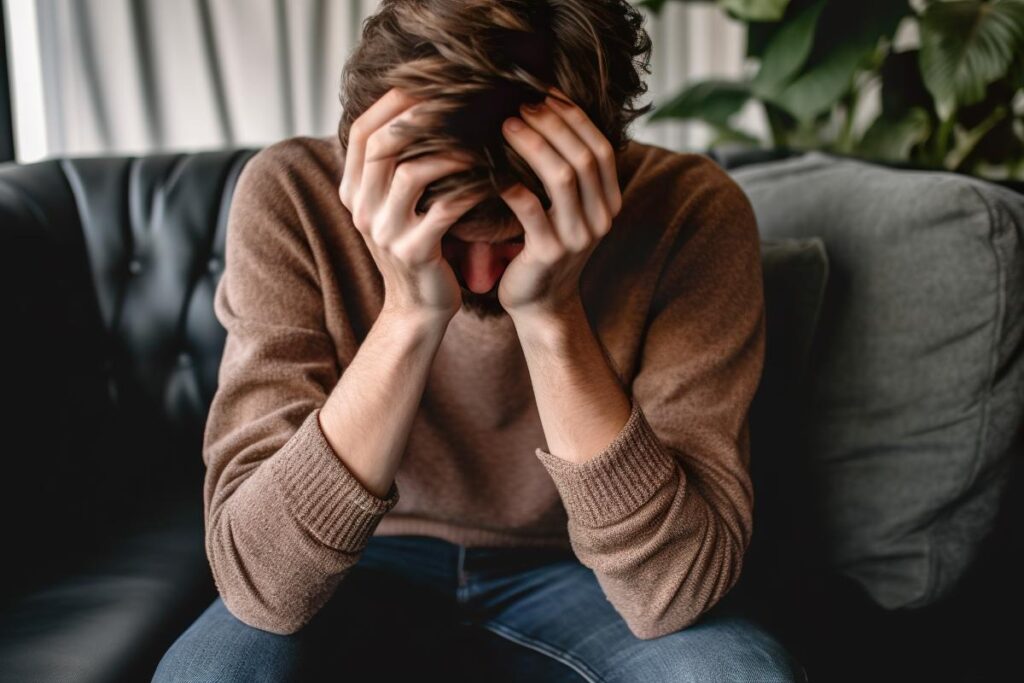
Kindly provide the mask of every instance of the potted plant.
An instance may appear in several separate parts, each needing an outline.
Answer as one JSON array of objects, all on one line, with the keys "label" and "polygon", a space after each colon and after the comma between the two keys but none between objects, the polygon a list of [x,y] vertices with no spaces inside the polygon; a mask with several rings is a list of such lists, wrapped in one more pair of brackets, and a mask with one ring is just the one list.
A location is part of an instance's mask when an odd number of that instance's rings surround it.
[{"label": "potted plant", "polygon": [[[1001,180],[1024,180],[1024,0],[717,0],[716,4],[746,27],[749,74],[738,80],[708,79],[690,83],[683,91],[653,110],[647,121],[680,119],[701,120],[717,131],[711,147],[725,143],[795,149],[813,149],[926,168],[940,168]],[[770,139],[764,140],[734,124],[734,116],[751,100],[763,107]],[[880,92],[871,123],[860,131],[855,123],[871,92]],[[638,0],[635,4],[657,14],[667,2],[686,0]],[[913,38],[909,47],[895,45],[896,33]]]}]

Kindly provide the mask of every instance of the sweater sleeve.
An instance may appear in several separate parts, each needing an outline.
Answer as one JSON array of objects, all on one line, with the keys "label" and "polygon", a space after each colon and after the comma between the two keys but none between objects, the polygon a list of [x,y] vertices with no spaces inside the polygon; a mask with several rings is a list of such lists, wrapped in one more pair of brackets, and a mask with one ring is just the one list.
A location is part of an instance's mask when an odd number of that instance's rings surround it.
[{"label": "sweater sleeve", "polygon": [[638,370],[629,390],[632,411],[625,426],[604,450],[584,463],[573,463],[538,447],[536,454],[552,476],[567,511],[569,537],[578,559],[593,571],[606,596],[639,639],[655,638],[690,626],[736,584],[752,530],[753,489],[749,474],[749,407],[760,380],[764,360],[765,324],[759,236],[753,211],[741,189],[718,167],[709,171],[710,182],[677,189],[682,199],[676,242],[653,296]]},{"label": "sweater sleeve", "polygon": [[382,500],[363,487],[333,450],[320,428],[319,411],[340,377],[335,347],[326,330],[316,266],[307,240],[308,218],[299,208],[303,190],[287,170],[293,153],[284,141],[258,151],[244,167],[232,196],[225,240],[225,267],[214,293],[214,313],[227,332],[215,391],[205,426],[203,456],[206,467],[204,486],[205,548],[216,586],[229,611],[248,625],[282,635],[298,631],[327,602],[348,570],[354,565],[381,518],[398,503],[396,483]]}]

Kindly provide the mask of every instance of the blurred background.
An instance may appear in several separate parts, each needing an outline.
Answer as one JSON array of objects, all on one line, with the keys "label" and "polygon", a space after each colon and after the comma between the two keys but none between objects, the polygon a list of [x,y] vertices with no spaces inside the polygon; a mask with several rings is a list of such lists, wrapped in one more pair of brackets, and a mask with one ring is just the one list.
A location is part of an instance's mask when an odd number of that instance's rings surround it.
[{"label": "blurred background", "polygon": [[[17,161],[27,162],[61,154],[144,153],[159,150],[190,150],[236,144],[263,144],[296,134],[327,135],[335,131],[341,113],[338,93],[342,64],[358,38],[361,20],[375,11],[379,0],[5,0]],[[647,97],[658,101],[689,78],[739,75],[742,60],[743,28],[712,4],[671,3],[646,26],[655,47]],[[675,147],[699,145],[707,133],[699,124],[636,125],[635,136]]]},{"label": "blurred background", "polygon": [[[361,21],[376,10],[376,0],[4,0],[6,14],[17,160],[27,162],[62,154],[132,153],[264,144],[296,134],[325,135],[334,133],[340,114],[338,88],[342,64],[358,37]],[[744,28],[713,4],[669,3],[657,17],[646,8],[654,50],[647,98],[661,101],[690,79],[714,76],[734,77],[742,73]],[[646,126],[636,124],[636,137],[675,148],[704,145],[709,134],[700,123],[672,122]],[[751,105],[749,126],[758,126],[756,107]]]},{"label": "blurred background", "polygon": [[[631,0],[645,13],[654,48],[646,97],[656,108],[632,128],[634,138],[681,151],[725,146],[815,149],[925,167],[943,168],[999,179],[1024,178],[1024,1],[1013,0]],[[358,36],[362,20],[377,10],[376,0],[3,0],[12,130],[0,147],[15,147],[4,158],[27,162],[64,154],[143,153],[266,144],[295,134],[326,135],[334,132],[340,113],[338,90],[341,67]]]}]

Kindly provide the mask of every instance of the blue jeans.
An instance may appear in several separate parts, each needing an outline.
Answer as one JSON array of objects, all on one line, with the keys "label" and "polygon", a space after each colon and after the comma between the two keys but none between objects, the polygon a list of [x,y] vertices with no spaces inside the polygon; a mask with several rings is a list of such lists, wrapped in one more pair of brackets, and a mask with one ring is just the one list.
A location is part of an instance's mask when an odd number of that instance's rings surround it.
[{"label": "blue jeans", "polygon": [[[160,660],[154,682],[242,681],[306,681],[417,680],[432,671],[442,680],[644,682],[807,681],[803,667],[761,625],[744,616],[728,595],[693,625],[657,639],[637,639],[603,593],[592,571],[580,563],[569,549],[469,548],[429,536],[373,536],[330,600],[299,632],[285,636],[250,627],[233,616],[219,597],[183,632]],[[474,633],[472,648],[452,640],[467,629]]]}]

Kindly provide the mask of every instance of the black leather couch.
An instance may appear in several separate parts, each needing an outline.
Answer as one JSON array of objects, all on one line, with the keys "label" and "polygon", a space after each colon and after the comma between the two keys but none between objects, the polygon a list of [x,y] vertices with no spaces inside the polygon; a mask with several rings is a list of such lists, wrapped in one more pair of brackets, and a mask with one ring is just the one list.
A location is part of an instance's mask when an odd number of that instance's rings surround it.
[{"label": "black leather couch", "polygon": [[[0,609],[0,681],[146,681],[171,643],[216,596],[203,547],[201,443],[206,411],[214,391],[225,333],[212,313],[212,295],[221,270],[228,205],[241,168],[256,148],[133,157],[61,158],[30,164],[0,166],[0,230],[8,394],[3,511],[6,557]],[[971,576],[954,598],[934,608],[898,615],[875,608],[852,584],[834,576],[752,574],[744,585],[761,614],[779,630],[815,680],[994,680],[1010,663],[1020,630],[993,623],[1021,606],[1021,534],[1021,495],[1018,475],[995,533]],[[460,633],[456,642],[467,666],[508,645],[494,637]],[[727,167],[758,158],[718,158]]]}]

